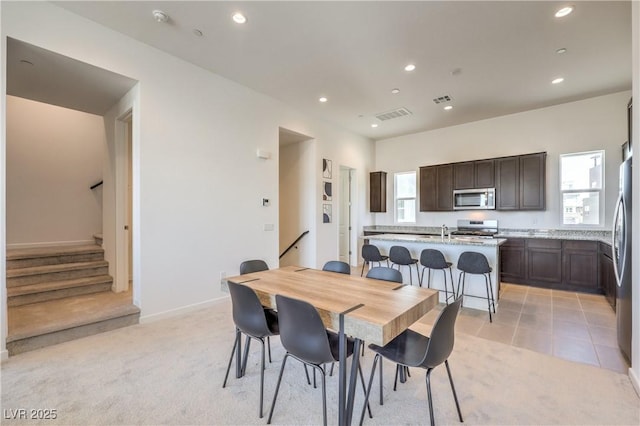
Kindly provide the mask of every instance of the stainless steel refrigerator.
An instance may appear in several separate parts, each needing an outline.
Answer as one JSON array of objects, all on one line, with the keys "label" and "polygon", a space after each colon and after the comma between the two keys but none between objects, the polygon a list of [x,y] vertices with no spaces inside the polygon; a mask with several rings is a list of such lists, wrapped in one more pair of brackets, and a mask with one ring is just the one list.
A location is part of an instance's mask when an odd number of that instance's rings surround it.
[{"label": "stainless steel refrigerator", "polygon": [[631,192],[632,166],[632,159],[630,155],[620,166],[620,192],[615,210],[612,237],[613,260],[617,283],[616,306],[617,327],[618,345],[629,362],[631,357],[632,313],[632,261],[631,254],[632,232],[631,225],[632,217]]}]

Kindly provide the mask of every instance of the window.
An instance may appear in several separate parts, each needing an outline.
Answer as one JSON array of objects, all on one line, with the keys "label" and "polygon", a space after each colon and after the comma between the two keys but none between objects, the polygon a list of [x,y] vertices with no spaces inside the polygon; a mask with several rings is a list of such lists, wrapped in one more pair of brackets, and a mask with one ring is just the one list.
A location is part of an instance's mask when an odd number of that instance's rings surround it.
[{"label": "window", "polygon": [[604,169],[604,151],[565,154],[560,156],[560,186],[563,216],[562,225],[601,226],[604,218],[604,187],[603,183]]},{"label": "window", "polygon": [[405,172],[401,173],[395,173],[394,178],[395,215],[397,223],[415,223],[416,219],[416,172]]}]

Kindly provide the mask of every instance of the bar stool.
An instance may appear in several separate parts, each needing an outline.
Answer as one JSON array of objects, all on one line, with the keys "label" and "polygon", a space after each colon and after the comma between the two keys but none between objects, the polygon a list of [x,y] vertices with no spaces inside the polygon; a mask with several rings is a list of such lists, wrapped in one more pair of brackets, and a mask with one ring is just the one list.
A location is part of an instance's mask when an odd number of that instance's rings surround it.
[{"label": "bar stool", "polygon": [[365,264],[372,262],[377,262],[380,267],[381,265],[381,261],[387,261],[387,267],[389,263],[389,257],[385,255],[381,255],[379,249],[375,245],[367,244],[362,245],[362,256],[364,260],[363,267],[362,266],[361,276],[363,275]]},{"label": "bar stool", "polygon": [[[460,270],[457,289],[458,297],[465,295],[464,290],[466,274],[480,274],[484,276],[486,286],[488,307],[490,322],[492,322],[491,309],[493,305],[493,313],[495,313],[495,304],[490,274],[492,270],[485,255],[477,252],[463,252],[458,259],[457,269]],[[462,279],[462,292],[460,292],[460,285]],[[468,295],[466,296],[484,298],[479,296]]]},{"label": "bar stool", "polygon": [[[420,259],[420,263],[423,267],[420,279],[421,287],[424,282],[424,273],[426,268],[428,271],[427,288],[430,288],[431,276],[431,270],[442,270],[443,273],[444,283],[445,301],[448,306],[450,297],[455,300],[455,293],[451,268],[452,263],[447,261],[441,251],[434,249],[425,249],[421,251]],[[447,286],[447,275],[445,269],[449,270],[450,281],[451,285],[451,293],[450,295]]]},{"label": "bar stool", "polygon": [[415,264],[417,273],[417,277],[420,284],[420,280],[418,264],[418,259],[413,259],[409,251],[406,247],[402,246],[391,246],[389,253],[389,259],[392,263],[392,267],[397,264],[399,271],[401,266],[408,266],[410,274],[410,283],[412,286],[412,278],[411,265]]}]

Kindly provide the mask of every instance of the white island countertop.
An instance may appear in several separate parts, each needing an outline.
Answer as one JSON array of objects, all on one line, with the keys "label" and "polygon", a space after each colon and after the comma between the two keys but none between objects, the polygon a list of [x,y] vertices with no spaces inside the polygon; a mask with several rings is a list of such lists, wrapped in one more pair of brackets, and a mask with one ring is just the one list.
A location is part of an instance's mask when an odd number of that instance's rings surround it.
[{"label": "white island countertop", "polygon": [[468,236],[446,236],[443,238],[440,236],[430,236],[406,234],[383,234],[379,235],[374,235],[364,236],[365,239],[380,241],[399,242],[426,243],[433,244],[456,245],[466,245],[488,247],[496,247],[506,242],[507,240],[503,238],[483,238]]}]

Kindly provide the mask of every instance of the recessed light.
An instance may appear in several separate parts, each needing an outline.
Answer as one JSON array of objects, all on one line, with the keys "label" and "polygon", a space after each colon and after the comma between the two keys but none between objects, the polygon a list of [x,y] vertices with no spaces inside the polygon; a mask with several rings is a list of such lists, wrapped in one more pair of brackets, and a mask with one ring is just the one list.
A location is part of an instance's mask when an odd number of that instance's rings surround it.
[{"label": "recessed light", "polygon": [[233,21],[239,24],[243,24],[247,22],[247,18],[241,13],[240,12],[236,12],[232,17]]},{"label": "recessed light", "polygon": [[446,111],[453,109],[453,106],[449,105],[447,106],[446,107],[445,105],[444,110],[448,110]]},{"label": "recessed light", "polygon": [[414,64],[410,64],[406,65],[404,69],[406,70],[404,71],[414,71],[416,67]]},{"label": "recessed light", "polygon": [[392,94],[396,94],[400,92],[400,89],[396,88],[392,89],[391,92]]},{"label": "recessed light", "polygon": [[374,123],[372,124],[371,125],[372,128],[377,128],[378,126],[378,124]]},{"label": "recessed light", "polygon": [[554,84],[558,84],[563,82],[564,80],[564,78],[560,77],[553,79],[551,83]]},{"label": "recessed light", "polygon": [[203,32],[200,30],[196,28],[197,29],[193,29],[193,34],[198,37],[202,37],[203,36]]},{"label": "recessed light", "polygon": [[153,10],[152,14],[155,20],[160,23],[166,23],[169,19],[169,15],[163,11],[161,10]]},{"label": "recessed light", "polygon": [[556,53],[559,54],[563,54],[567,52],[567,49],[565,48],[560,48],[556,50]]},{"label": "recessed light", "polygon": [[320,97],[318,100],[319,102],[324,103],[328,101],[328,98],[326,97]]},{"label": "recessed light", "polygon": [[555,17],[558,18],[564,17],[570,14],[574,9],[574,7],[572,6],[567,6],[560,9],[555,13]]}]

